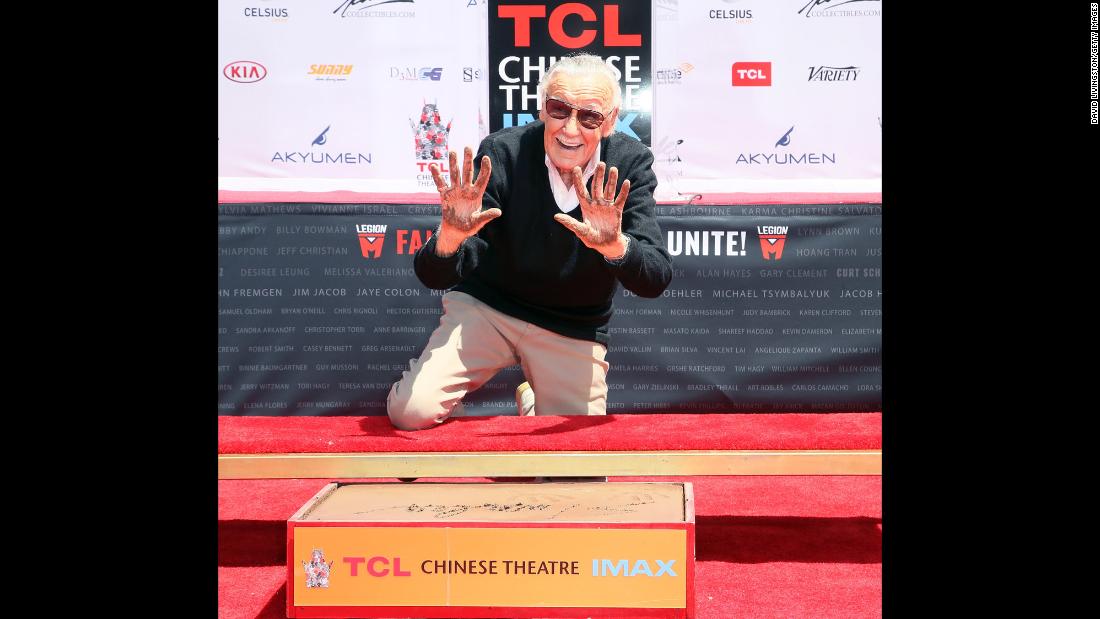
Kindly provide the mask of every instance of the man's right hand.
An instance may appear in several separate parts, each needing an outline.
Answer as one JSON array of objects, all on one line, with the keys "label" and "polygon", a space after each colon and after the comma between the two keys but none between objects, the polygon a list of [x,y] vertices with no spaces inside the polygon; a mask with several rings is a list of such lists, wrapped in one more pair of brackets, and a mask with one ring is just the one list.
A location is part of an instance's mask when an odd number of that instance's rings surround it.
[{"label": "man's right hand", "polygon": [[463,167],[459,169],[456,152],[449,151],[450,187],[444,180],[437,163],[431,163],[429,168],[441,197],[442,218],[439,232],[436,239],[436,255],[446,257],[456,253],[464,240],[475,234],[490,221],[502,215],[500,208],[492,208],[485,211],[481,210],[483,196],[491,175],[491,162],[488,156],[483,156],[482,163],[476,182],[473,181],[473,150],[469,147],[465,147]]}]

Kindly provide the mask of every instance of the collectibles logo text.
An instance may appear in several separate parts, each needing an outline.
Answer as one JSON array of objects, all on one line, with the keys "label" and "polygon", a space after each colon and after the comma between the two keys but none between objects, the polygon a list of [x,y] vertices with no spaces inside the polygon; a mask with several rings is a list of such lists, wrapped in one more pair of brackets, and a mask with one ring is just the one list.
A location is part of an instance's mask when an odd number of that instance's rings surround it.
[{"label": "collectibles logo text", "polygon": [[732,86],[765,86],[770,87],[772,84],[772,73],[771,62],[735,62],[732,66]]},{"label": "collectibles logo text", "polygon": [[[369,259],[381,258],[388,226],[375,224],[357,224],[356,229],[359,240],[362,257]],[[401,255],[412,255],[433,236],[434,230],[396,229],[396,254]]]},{"label": "collectibles logo text", "polygon": [[[785,152],[761,153],[753,153],[739,153],[735,161],[735,165],[741,164],[750,165],[823,165],[827,164],[836,165],[837,156],[835,152],[831,153],[809,153],[793,154]],[[785,147],[791,144],[791,134],[794,129],[793,125],[789,130],[779,138],[775,144],[774,148]]]},{"label": "collectibles logo text", "polygon": [[240,83],[252,83],[257,82],[263,79],[267,76],[267,70],[262,64],[251,61],[236,61],[226,65],[223,69],[223,75],[229,80]]},{"label": "collectibles logo text", "polygon": [[294,151],[296,152],[287,151],[275,152],[270,162],[297,164],[332,164],[355,165],[370,164],[372,157],[371,153],[333,152],[315,149],[328,143],[328,132],[331,126],[327,127],[312,141],[309,152]]},{"label": "collectibles logo text", "polygon": [[[866,4],[872,2],[877,3],[881,0],[808,0],[797,12],[807,18],[828,17],[862,17],[881,16],[881,8],[863,8],[871,5]],[[854,4],[858,5],[856,7],[850,6]]]},{"label": "collectibles logo text", "polygon": [[762,254],[765,260],[777,260],[781,259],[789,226],[758,226],[757,231]]},{"label": "collectibles logo text", "polygon": [[351,75],[354,65],[332,64],[311,64],[306,75],[314,76],[315,81],[347,81],[347,76]]},{"label": "collectibles logo text", "polygon": [[[407,4],[413,4],[415,0],[342,0],[332,13],[342,18],[415,18],[415,11],[394,5]],[[381,9],[382,5],[390,5]]]},{"label": "collectibles logo text", "polygon": [[810,66],[809,71],[808,81],[816,82],[856,81],[861,68],[853,66],[843,67],[820,66],[818,67]]}]

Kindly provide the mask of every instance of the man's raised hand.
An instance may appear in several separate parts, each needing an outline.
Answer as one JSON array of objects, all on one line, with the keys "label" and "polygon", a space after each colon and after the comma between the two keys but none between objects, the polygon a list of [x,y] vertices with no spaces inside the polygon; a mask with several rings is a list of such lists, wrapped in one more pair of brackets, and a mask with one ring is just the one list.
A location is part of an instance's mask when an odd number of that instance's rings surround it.
[{"label": "man's raised hand", "polygon": [[491,162],[488,156],[483,156],[477,180],[473,181],[473,150],[465,146],[463,167],[459,169],[456,152],[450,150],[449,155],[450,187],[445,181],[437,163],[430,164],[429,168],[440,195],[442,216],[440,229],[436,243],[436,255],[446,256],[454,254],[465,239],[475,234],[490,221],[502,215],[502,211],[498,207],[482,211],[482,199],[490,178],[492,169]]},{"label": "man's raised hand", "polygon": [[611,167],[606,186],[604,184],[605,162],[599,162],[593,179],[591,196],[584,185],[581,167],[573,167],[573,187],[579,199],[583,221],[579,221],[564,213],[555,214],[554,219],[572,231],[586,246],[599,252],[609,259],[621,258],[626,253],[626,238],[621,232],[622,213],[629,193],[630,183],[629,179],[624,181],[617,197],[614,195],[618,176],[617,167]]}]

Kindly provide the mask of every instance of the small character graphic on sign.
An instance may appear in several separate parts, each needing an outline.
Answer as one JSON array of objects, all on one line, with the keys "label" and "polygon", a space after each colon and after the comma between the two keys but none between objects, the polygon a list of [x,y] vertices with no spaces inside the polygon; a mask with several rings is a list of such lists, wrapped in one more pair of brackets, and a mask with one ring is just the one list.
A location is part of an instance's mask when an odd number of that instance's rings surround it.
[{"label": "small character graphic on sign", "polygon": [[334,561],[325,563],[322,549],[313,549],[310,562],[302,561],[306,575],[306,584],[307,588],[327,588],[329,585],[329,578]]},{"label": "small character graphic on sign", "polygon": [[414,132],[414,138],[416,157],[422,160],[442,160],[448,152],[448,138],[453,120],[448,122],[447,126],[443,127],[436,103],[429,104],[425,102],[422,109],[419,123],[415,123],[410,117],[410,125]]}]

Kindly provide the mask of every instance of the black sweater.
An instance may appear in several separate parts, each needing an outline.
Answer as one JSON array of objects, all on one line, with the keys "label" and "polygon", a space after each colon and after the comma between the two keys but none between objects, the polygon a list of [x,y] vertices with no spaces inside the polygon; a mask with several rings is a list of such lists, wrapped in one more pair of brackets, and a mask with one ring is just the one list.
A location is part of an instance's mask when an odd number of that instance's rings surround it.
[{"label": "black sweater", "polygon": [[[435,255],[435,236],[422,246],[414,256],[414,270],[423,284],[434,289],[452,289],[470,294],[501,312],[566,336],[609,344],[608,324],[618,283],[639,296],[656,298],[664,291],[672,278],[672,264],[656,219],[653,192],[658,181],[651,167],[654,158],[648,148],[635,139],[616,133],[601,140],[601,160],[619,169],[618,185],[628,178],[632,182],[622,221],[622,232],[630,238],[627,253],[617,264],[608,263],[600,253],[585,246],[571,231],[552,219],[559,212],[550,187],[543,143],[544,123],[539,121],[498,131],[483,139],[474,162],[478,172],[482,155],[489,155],[493,170],[482,203],[483,210],[498,207],[504,213],[465,241],[454,255],[443,259]],[[579,220],[583,218],[579,206],[567,213]]]}]

